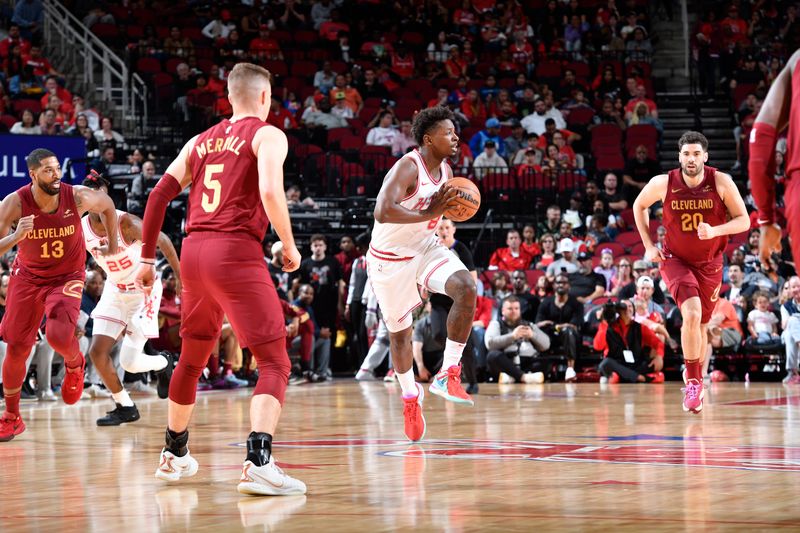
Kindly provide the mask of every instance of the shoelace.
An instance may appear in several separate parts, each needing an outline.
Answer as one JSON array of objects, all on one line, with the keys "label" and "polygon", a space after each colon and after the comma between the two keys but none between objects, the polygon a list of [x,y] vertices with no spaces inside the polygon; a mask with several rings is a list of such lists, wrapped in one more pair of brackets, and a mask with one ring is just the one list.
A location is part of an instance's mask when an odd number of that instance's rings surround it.
[{"label": "shoelace", "polygon": [[693,383],[687,383],[685,388],[682,389],[682,391],[686,392],[687,397],[692,400],[696,400],[698,397],[702,389],[702,385]]},{"label": "shoelace", "polygon": [[460,387],[461,381],[461,366],[460,365],[451,367],[447,370],[448,380],[448,388],[450,383],[454,383],[452,384]]}]

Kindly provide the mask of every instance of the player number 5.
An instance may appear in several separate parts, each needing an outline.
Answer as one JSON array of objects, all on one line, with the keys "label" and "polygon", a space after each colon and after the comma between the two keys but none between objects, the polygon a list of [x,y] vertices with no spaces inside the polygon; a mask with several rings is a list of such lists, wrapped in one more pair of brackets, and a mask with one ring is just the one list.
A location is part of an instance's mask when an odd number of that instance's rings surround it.
[{"label": "player number 5", "polygon": [[702,213],[681,213],[681,223],[682,231],[689,232],[696,231],[699,225],[703,222],[703,218]]},{"label": "player number 5", "polygon": [[219,180],[213,179],[214,174],[222,173],[224,169],[224,164],[214,164],[205,166],[205,173],[203,181],[205,187],[210,191],[210,195],[205,192],[202,193],[202,198],[201,205],[204,211],[208,213],[214,212],[220,204],[221,198],[221,184]]}]

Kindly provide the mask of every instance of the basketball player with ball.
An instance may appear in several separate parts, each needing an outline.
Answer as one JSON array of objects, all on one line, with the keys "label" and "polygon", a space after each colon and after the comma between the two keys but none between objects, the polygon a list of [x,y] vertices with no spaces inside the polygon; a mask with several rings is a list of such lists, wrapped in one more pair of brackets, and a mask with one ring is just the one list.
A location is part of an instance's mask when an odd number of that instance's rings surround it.
[{"label": "basketball player with ball", "polygon": [[463,221],[474,215],[480,205],[480,197],[476,186],[464,178],[455,178],[445,160],[457,152],[459,139],[455,132],[452,111],[438,106],[423,110],[414,119],[411,132],[420,148],[405,155],[387,173],[376,201],[374,228],[367,258],[368,275],[390,334],[390,344],[395,372],[402,389],[404,405],[405,435],[412,441],[422,440],[426,427],[422,409],[424,390],[414,379],[412,345],[412,312],[422,305],[418,285],[433,293],[446,294],[454,301],[447,319],[447,337],[442,367],[429,388],[430,392],[452,402],[473,405],[473,401],[461,385],[461,356],[471,331],[476,301],[476,287],[474,279],[456,255],[438,242],[435,232],[442,215],[452,220]]}]

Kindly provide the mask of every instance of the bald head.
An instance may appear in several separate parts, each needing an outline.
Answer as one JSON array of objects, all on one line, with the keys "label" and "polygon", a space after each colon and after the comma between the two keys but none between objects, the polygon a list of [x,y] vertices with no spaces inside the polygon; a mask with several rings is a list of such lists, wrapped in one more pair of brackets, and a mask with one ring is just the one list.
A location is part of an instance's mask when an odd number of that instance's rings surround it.
[{"label": "bald head", "polygon": [[229,100],[234,108],[234,115],[244,112],[253,112],[259,116],[263,115],[262,119],[267,119],[271,98],[271,74],[265,68],[249,63],[237,63],[231,71],[228,77]]}]

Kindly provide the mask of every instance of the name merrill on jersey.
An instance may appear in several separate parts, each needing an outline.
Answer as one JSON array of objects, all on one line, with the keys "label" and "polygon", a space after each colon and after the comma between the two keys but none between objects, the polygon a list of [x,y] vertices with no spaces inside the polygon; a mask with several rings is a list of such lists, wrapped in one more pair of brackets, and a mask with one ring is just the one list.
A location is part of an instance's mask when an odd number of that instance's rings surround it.
[{"label": "name merrill on jersey", "polygon": [[218,152],[229,151],[239,156],[241,148],[245,145],[246,140],[235,136],[220,138],[209,138],[204,142],[199,144],[195,147],[198,157],[202,159],[205,155]]},{"label": "name merrill on jersey", "polygon": [[57,238],[61,238],[73,235],[75,232],[75,224],[62,227],[50,228],[34,229],[28,232],[26,236],[27,239],[36,240]]},{"label": "name merrill on jersey", "polygon": [[710,198],[705,199],[671,200],[670,205],[671,209],[678,211],[687,211],[706,210],[714,208],[714,201]]}]

